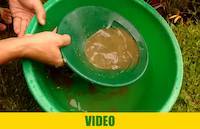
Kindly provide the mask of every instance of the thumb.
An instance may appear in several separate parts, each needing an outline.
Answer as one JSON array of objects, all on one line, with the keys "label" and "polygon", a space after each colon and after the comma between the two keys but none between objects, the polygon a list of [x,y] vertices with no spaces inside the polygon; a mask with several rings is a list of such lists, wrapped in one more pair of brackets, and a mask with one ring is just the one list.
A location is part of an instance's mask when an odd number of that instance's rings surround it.
[{"label": "thumb", "polygon": [[62,58],[54,65],[56,69],[57,68],[64,66],[64,64],[65,64],[63,59]]},{"label": "thumb", "polygon": [[71,40],[71,37],[69,35],[63,34],[65,35],[60,35],[61,37],[62,42],[59,43],[58,46],[61,47],[65,46],[70,44]]},{"label": "thumb", "polygon": [[36,1],[33,7],[36,13],[36,15],[40,24],[43,25],[45,25],[46,21],[46,13],[43,6],[42,2],[39,0],[37,0],[37,3]]}]

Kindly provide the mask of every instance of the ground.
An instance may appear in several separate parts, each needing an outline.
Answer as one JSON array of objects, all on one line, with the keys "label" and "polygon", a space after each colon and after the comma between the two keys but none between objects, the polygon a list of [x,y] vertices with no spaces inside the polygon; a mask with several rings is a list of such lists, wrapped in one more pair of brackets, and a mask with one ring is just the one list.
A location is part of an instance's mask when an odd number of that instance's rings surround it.
[{"label": "ground", "polygon": [[173,111],[184,111],[191,112],[200,111],[200,24],[195,25],[190,23],[176,26],[172,26],[173,29],[176,35],[180,45],[182,52],[184,64],[184,76],[182,88],[181,92],[177,101],[172,110]]},{"label": "ground", "polygon": [[[184,63],[184,76],[182,88],[181,92],[177,101],[172,110],[174,112],[191,112],[200,111],[200,74],[200,23],[194,24],[189,22],[182,24],[176,25],[171,25],[171,26],[175,33],[179,42],[182,51]],[[0,111],[41,111],[38,105],[33,98],[31,94],[27,88],[27,85],[23,76],[22,69],[20,61],[14,61],[4,65],[0,66]],[[14,34],[10,26],[7,31],[0,33],[0,39],[7,38],[15,35]]]},{"label": "ground", "polygon": [[[37,111],[39,106],[37,104],[28,90],[27,87],[25,80],[23,76],[21,62],[17,60],[9,63],[5,65],[0,65],[0,111]],[[9,37],[14,36],[15,36],[13,32],[9,30],[12,30],[12,27],[11,27],[5,32],[0,33],[0,39]]]}]

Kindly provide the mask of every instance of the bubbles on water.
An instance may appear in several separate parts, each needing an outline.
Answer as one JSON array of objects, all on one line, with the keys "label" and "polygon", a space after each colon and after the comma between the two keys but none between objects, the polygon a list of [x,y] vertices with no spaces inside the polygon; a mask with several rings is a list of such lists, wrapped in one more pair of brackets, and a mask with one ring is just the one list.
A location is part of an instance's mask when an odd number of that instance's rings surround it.
[{"label": "bubbles on water", "polygon": [[138,50],[139,50],[136,44],[136,41],[132,38],[130,34],[124,30],[120,28],[110,28],[108,29],[100,29],[87,40],[85,49],[85,53],[90,63],[96,67],[97,68],[105,70],[111,70],[115,71],[118,70],[127,69],[132,66],[136,66],[134,65],[137,64],[138,58],[139,57]]},{"label": "bubbles on water", "polygon": [[79,107],[78,106],[77,101],[74,99],[73,99],[69,100],[70,107],[71,106],[75,108]]},{"label": "bubbles on water", "polygon": [[60,86],[57,86],[56,88],[57,90],[61,90],[64,89]]},{"label": "bubbles on water", "polygon": [[84,111],[86,110],[82,109],[80,102],[76,99],[72,98],[67,101],[69,101],[69,105],[73,108],[74,108],[79,111]]}]

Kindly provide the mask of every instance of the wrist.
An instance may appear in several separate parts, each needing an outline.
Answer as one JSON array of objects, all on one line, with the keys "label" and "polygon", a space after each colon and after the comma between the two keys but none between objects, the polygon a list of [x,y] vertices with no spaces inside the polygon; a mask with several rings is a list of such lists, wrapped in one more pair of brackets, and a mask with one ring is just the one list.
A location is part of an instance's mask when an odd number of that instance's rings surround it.
[{"label": "wrist", "polygon": [[11,52],[9,53],[12,54],[14,56],[16,57],[14,58],[26,58],[27,55],[31,45],[29,44],[31,44],[31,40],[28,38],[26,37],[28,36],[25,36],[23,37],[12,38],[8,39],[8,40]]},{"label": "wrist", "polygon": [[23,51],[25,50],[25,46],[23,44],[25,43],[21,42],[21,39],[17,38],[8,38],[10,39],[5,39],[0,41],[0,53],[1,57],[0,60],[0,64],[2,64],[18,58],[22,58],[23,56]]},{"label": "wrist", "polygon": [[31,45],[32,47],[31,43],[32,45],[32,40],[29,40],[31,39],[27,36],[23,36],[25,37],[18,38],[19,46],[18,47],[18,51],[20,58],[27,58],[28,57],[31,50]]},{"label": "wrist", "polygon": [[23,38],[12,38],[14,42],[15,43],[11,44],[13,48],[13,52],[12,52],[14,56],[15,54],[16,58],[24,58],[27,44],[27,42],[25,42]]}]

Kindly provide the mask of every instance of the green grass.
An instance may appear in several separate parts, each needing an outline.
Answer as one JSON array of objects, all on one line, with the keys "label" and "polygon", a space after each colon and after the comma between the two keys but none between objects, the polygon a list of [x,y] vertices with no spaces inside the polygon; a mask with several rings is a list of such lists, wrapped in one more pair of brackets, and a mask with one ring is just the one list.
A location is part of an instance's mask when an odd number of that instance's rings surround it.
[{"label": "green grass", "polygon": [[191,23],[186,23],[188,24],[183,24],[176,26],[172,26],[173,29],[176,35],[180,45],[182,52],[184,64],[184,78],[181,92],[177,101],[172,110],[172,111],[185,112],[195,112],[200,111],[200,23],[196,25],[195,25]]}]

